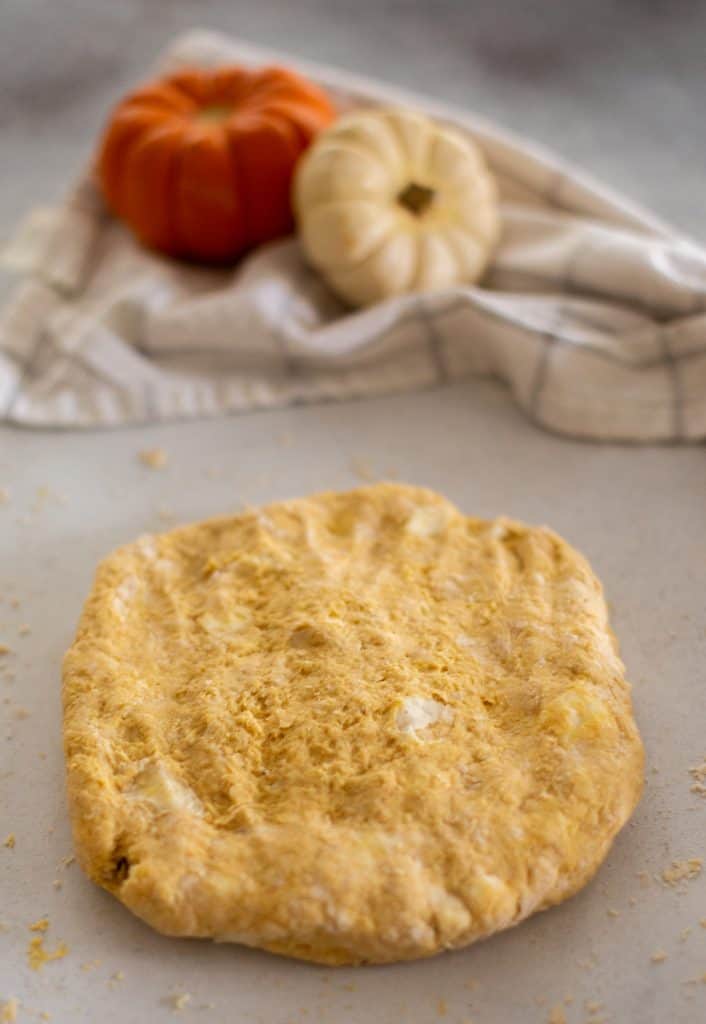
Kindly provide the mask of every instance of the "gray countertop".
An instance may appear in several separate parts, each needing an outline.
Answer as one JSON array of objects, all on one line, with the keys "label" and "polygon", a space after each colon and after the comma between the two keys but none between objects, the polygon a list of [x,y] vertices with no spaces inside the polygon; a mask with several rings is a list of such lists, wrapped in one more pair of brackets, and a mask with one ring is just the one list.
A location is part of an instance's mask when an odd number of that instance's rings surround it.
[{"label": "gray countertop", "polygon": [[[560,1004],[568,1023],[694,1024],[706,1018],[706,895],[706,872],[673,888],[656,879],[673,861],[706,856],[706,799],[692,792],[688,769],[706,758],[706,474],[703,447],[602,446],[565,441],[533,428],[494,382],[472,380],[425,394],[269,412],[205,422],[97,433],[50,433],[0,428],[0,485],[10,495],[0,510],[0,639],[15,651],[0,661],[0,842],[14,832],[15,848],[0,847],[0,1000],[18,997],[20,1022],[48,1012],[54,1024],[197,1020],[243,1024],[366,1023],[545,1024]],[[373,471],[438,488],[472,515],[506,514],[551,525],[587,554],[606,586],[649,758],[644,799],[596,878],[577,898],[485,943],[423,963],[359,970],[313,968],[240,948],[160,938],[83,878],[76,865],[60,863],[72,850],[64,805],[60,735],[59,667],[99,557],[136,534],[286,496],[355,484],[354,459],[369,463]],[[647,15],[635,4],[572,3],[550,13],[548,4],[390,3],[123,2],[5,0],[0,10],[0,231],[8,229],[29,205],[57,197],[86,154],[107,106],[175,32],[198,23],[234,31],[257,42],[376,75],[468,106],[543,141],[695,235],[706,236],[701,217],[706,125],[703,118],[704,5],[672,2]],[[35,973],[26,964],[30,922],[48,914],[47,949],[65,939],[70,952]],[[149,470],[137,458],[139,450],[157,446],[169,453],[165,470]],[[178,1011],[172,997],[188,993],[192,998]]]}]

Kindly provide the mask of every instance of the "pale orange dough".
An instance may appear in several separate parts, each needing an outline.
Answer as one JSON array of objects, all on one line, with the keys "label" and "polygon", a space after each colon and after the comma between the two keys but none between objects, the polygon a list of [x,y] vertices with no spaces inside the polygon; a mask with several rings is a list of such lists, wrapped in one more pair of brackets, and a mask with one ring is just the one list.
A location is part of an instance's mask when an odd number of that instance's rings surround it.
[{"label": "pale orange dough", "polygon": [[381,484],[279,504],[141,539],[109,556],[100,567],[64,670],[65,744],[70,804],[78,857],[85,871],[144,920],[166,934],[229,940],[324,963],[384,962],[426,956],[485,937],[570,896],[590,879],[634,808],[642,787],[643,752],[600,585],[585,560],[551,531],[505,520],[470,519],[434,492],[409,486]]}]

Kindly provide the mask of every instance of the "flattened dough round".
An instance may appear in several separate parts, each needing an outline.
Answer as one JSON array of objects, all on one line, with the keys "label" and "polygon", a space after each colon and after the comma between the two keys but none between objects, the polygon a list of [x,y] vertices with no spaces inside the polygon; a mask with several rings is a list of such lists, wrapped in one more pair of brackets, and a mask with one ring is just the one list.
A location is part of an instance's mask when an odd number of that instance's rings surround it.
[{"label": "flattened dough round", "polygon": [[100,568],[64,670],[65,742],[70,803],[78,855],[86,872],[153,927],[170,935],[209,936],[325,963],[383,962],[425,956],[474,941],[568,897],[589,880],[640,797],[643,753],[600,585],[584,559],[551,531],[503,519],[491,522],[466,517],[433,491],[383,483],[345,493],[327,493],[143,538],[111,555]]}]

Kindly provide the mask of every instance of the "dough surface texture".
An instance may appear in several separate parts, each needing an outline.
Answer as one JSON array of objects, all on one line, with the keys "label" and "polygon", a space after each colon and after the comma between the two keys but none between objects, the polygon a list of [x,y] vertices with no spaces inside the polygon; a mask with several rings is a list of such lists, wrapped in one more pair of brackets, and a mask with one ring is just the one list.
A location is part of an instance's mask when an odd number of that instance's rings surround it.
[{"label": "dough surface texture", "polygon": [[384,962],[421,957],[473,942],[570,896],[591,878],[638,801],[644,776],[642,748],[600,585],[584,558],[547,528],[469,518],[432,491],[399,484],[379,484],[344,493],[327,493],[139,538],[101,563],[64,668],[64,735],[70,807],[77,853],[85,872],[153,927],[168,935],[212,937],[328,964]]}]

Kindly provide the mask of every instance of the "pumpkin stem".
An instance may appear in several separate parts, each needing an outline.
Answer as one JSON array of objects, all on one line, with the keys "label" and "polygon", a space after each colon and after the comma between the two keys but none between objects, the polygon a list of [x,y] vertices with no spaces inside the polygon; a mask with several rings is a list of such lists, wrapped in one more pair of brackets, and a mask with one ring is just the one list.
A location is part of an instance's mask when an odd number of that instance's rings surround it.
[{"label": "pumpkin stem", "polygon": [[426,186],[411,182],[397,195],[397,202],[416,216],[420,216],[426,211],[433,201],[435,193],[434,190]]},{"label": "pumpkin stem", "polygon": [[214,104],[200,108],[195,114],[196,120],[201,121],[213,122],[217,123],[225,120],[232,114],[232,108],[225,105],[218,105]]}]

